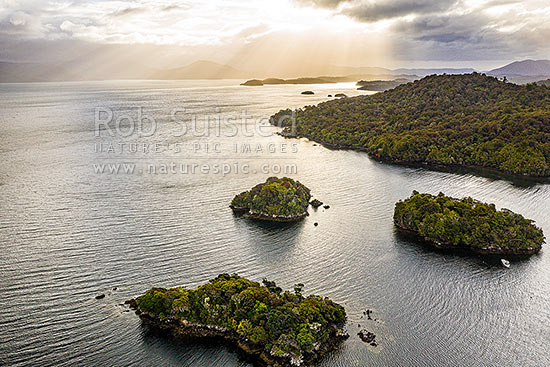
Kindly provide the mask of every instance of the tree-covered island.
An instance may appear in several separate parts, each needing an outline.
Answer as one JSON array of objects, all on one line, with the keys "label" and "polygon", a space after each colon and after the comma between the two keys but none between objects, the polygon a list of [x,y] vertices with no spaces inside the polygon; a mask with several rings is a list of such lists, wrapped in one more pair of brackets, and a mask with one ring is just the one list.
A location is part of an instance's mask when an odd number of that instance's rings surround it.
[{"label": "tree-covered island", "polygon": [[177,288],[153,288],[134,300],[128,301],[144,323],[178,337],[206,339],[207,338],[219,338],[230,342],[260,363],[276,367],[289,366],[310,366],[334,348],[348,336],[344,328],[346,313],[343,307],[324,297],[312,295],[306,297],[302,295],[303,284],[295,284],[294,292],[284,291],[273,282],[263,279],[263,285],[235,275],[221,274],[209,282],[195,289]]},{"label": "tree-covered island", "polygon": [[482,74],[475,73],[464,75],[449,75],[429,76],[417,81],[401,85],[391,90],[371,95],[328,101],[315,106],[307,106],[295,111],[295,129],[291,126],[293,122],[291,118],[293,111],[286,109],[272,116],[270,123],[284,127],[282,135],[290,137],[305,137],[335,148],[364,150],[377,159],[398,163],[489,168],[507,174],[540,177],[550,177],[550,88],[534,84],[520,85],[509,83]]},{"label": "tree-covered island", "polygon": [[362,80],[357,82],[358,90],[379,91],[385,91],[396,87],[402,84],[404,84],[410,81],[410,79],[398,78],[400,79],[386,80],[378,80],[368,81]]},{"label": "tree-covered island", "polygon": [[297,221],[305,218],[308,214],[307,210],[311,196],[309,189],[299,182],[287,177],[282,178],[270,177],[265,183],[259,184],[250,189],[235,196],[232,201],[230,207],[235,213],[240,214],[248,218],[263,220],[282,222],[286,222]]},{"label": "tree-covered island", "polygon": [[432,245],[439,248],[451,248],[472,250],[477,253],[486,254],[513,255],[529,255],[539,252],[545,239],[542,230],[534,225],[532,221],[507,209],[497,210],[494,204],[481,203],[469,197],[461,199],[457,199],[445,196],[442,192],[436,196],[429,194],[421,194],[415,191],[410,198],[396,204],[394,214],[394,223],[398,228],[413,232]]}]

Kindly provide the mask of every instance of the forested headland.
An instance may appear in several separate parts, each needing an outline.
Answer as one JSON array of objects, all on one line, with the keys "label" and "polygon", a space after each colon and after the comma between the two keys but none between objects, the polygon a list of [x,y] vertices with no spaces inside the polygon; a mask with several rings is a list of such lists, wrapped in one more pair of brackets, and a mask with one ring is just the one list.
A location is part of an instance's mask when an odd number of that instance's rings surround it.
[{"label": "forested headland", "polygon": [[[327,101],[316,106],[307,106],[295,111],[283,110],[272,116],[271,123],[285,127],[283,135],[294,137],[306,137],[332,147],[364,150],[379,159],[399,163],[417,163],[435,166],[460,166],[490,168],[506,174],[545,177],[550,177],[550,88],[534,84],[520,85],[509,83],[478,73],[462,75],[433,75],[414,82],[401,85],[393,89],[373,95]],[[283,117],[290,116],[295,112],[295,128],[291,126],[293,120]]]}]

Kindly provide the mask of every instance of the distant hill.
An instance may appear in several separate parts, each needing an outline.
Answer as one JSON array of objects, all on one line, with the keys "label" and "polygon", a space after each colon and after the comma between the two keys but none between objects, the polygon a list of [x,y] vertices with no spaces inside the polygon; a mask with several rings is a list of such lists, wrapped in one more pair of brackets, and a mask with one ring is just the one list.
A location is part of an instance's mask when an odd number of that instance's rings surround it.
[{"label": "distant hill", "polygon": [[11,82],[47,82],[60,80],[56,78],[59,76],[65,79],[71,79],[72,77],[65,67],[54,64],[22,63],[0,62],[0,82],[10,83]]},{"label": "distant hill", "polygon": [[165,70],[161,70],[145,66],[137,62],[131,62],[117,58],[116,55],[97,53],[86,55],[64,63],[56,64],[34,63],[20,63],[0,62],[0,82],[41,82],[64,81],[99,80],[145,80],[156,79],[165,80],[196,79],[242,79],[247,77],[246,73],[229,66],[207,61],[198,61],[183,67]]},{"label": "distant hill", "polygon": [[[264,70],[242,70],[232,66],[204,60],[197,61],[185,66],[167,69],[151,67],[141,63],[143,59],[136,55],[125,53],[122,58],[120,50],[106,47],[102,47],[73,59],[57,63],[26,63],[0,62],[0,82],[33,82],[62,81],[135,79],[149,80],[153,79],[168,80],[197,79],[246,79],[259,76],[267,77]],[[473,68],[403,68],[393,69],[378,67],[353,67],[322,64],[313,69],[307,69],[305,63],[302,68],[297,64],[295,71],[301,70],[303,74],[297,74],[295,78],[288,79],[271,78],[249,82],[249,84],[306,84],[355,81],[363,79],[367,81],[378,80],[391,80],[399,78],[417,79],[428,75],[455,74],[467,74],[473,72]],[[487,72],[488,76],[506,77],[509,81],[520,84],[542,80],[550,78],[550,60],[526,60],[513,63]]]},{"label": "distant hill", "polygon": [[405,68],[400,68],[398,69],[392,70],[393,75],[394,74],[417,75],[421,77],[432,75],[436,75],[447,74],[451,75],[462,74],[467,74],[477,71],[472,68],[411,68],[413,69]]},{"label": "distant hill", "polygon": [[163,79],[168,80],[172,79],[176,80],[183,79],[240,79],[248,77],[248,73],[234,68],[230,66],[208,61],[203,61],[201,60],[186,66],[177,68],[159,71],[153,75],[153,79]]},{"label": "distant hill", "polygon": [[542,85],[549,86],[550,88],[550,79],[546,79],[548,80],[542,80],[537,82],[538,85]]},{"label": "distant hill", "polygon": [[102,63],[72,61],[67,63],[57,64],[31,63],[18,63],[0,62],[0,82],[43,82],[66,81],[107,80],[140,79],[150,79],[156,70],[137,64],[118,65],[116,62]]},{"label": "distant hill", "polygon": [[428,75],[453,74],[465,74],[474,72],[476,70],[472,68],[403,68],[393,69],[377,67],[350,67],[329,65],[325,67],[326,71],[326,75],[352,75],[382,75],[403,76],[416,76],[423,77]]},{"label": "distant hill", "polygon": [[399,86],[391,90],[371,95],[332,100],[315,106],[309,106],[295,111],[295,130],[290,119],[283,118],[294,112],[288,109],[279,112],[270,119],[273,124],[283,123],[283,135],[290,137],[305,137],[332,147],[363,150],[382,160],[407,164],[423,164],[429,167],[438,166],[487,167],[506,174],[550,177],[550,89],[542,86],[507,83],[479,73],[462,75],[429,76],[417,81]]},{"label": "distant hill", "polygon": [[546,75],[550,76],[550,60],[526,60],[522,61],[514,62],[505,66],[490,71],[486,74],[497,76],[513,75],[532,76],[537,76]]}]

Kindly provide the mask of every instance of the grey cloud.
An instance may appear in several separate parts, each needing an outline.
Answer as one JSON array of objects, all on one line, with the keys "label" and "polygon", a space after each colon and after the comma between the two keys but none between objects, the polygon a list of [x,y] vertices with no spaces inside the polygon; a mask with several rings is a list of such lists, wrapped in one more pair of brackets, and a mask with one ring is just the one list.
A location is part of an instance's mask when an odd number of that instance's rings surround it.
[{"label": "grey cloud", "polygon": [[434,15],[420,16],[411,21],[404,21],[397,24],[393,29],[396,33],[413,35],[416,40],[432,41],[446,43],[471,40],[484,29],[485,25],[490,21],[484,16],[473,14],[468,14],[459,16]]},{"label": "grey cloud", "polygon": [[435,2],[430,0],[418,0],[414,1],[394,0],[387,1],[378,1],[370,3],[363,3],[355,4],[342,10],[342,13],[360,21],[369,22],[374,22],[382,20],[395,18],[413,14],[426,13],[435,13],[445,11],[451,8],[458,0],[443,0]]},{"label": "grey cloud", "polygon": [[473,60],[518,58],[522,58],[543,53],[548,47],[540,46],[545,44],[541,37],[550,35],[550,27],[545,25],[544,20],[539,24],[534,24],[531,19],[518,17],[514,19],[500,19],[497,26],[520,25],[518,29],[511,33],[500,32],[494,27],[496,23],[493,19],[481,12],[474,12],[466,14],[449,16],[435,14],[416,17],[413,21],[401,22],[392,28],[392,32],[399,37],[394,52],[397,57],[413,59],[417,56],[430,59],[451,60]]},{"label": "grey cloud", "polygon": [[[491,0],[475,10],[469,8],[463,0],[415,0],[411,1],[401,0],[351,0],[347,1],[335,0],[295,0],[301,2],[334,9],[335,14],[343,14],[360,22],[371,23],[391,19],[396,20],[386,36],[391,39],[394,56],[400,59],[468,60],[494,58],[506,59],[512,55],[516,57],[539,54],[550,51],[550,45],[546,41],[550,35],[550,20],[528,14],[505,14],[498,17],[492,16],[484,10],[492,7],[515,4],[521,4],[522,0]],[[498,30],[506,28],[517,30],[503,32]],[[412,20],[403,17],[414,15]]]}]

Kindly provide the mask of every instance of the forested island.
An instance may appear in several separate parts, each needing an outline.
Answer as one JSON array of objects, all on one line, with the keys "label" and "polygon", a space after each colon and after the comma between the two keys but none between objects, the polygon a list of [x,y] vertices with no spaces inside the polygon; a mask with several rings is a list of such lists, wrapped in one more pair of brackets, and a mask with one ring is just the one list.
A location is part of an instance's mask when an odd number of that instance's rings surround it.
[{"label": "forested island", "polygon": [[324,84],[329,83],[352,82],[356,82],[362,79],[371,80],[379,78],[384,78],[393,79],[397,77],[401,79],[411,78],[415,76],[403,75],[347,75],[343,76],[328,76],[308,77],[304,77],[289,79],[274,78],[258,79],[251,79],[239,84],[245,86],[279,85],[284,84]]},{"label": "forested island", "polygon": [[489,168],[505,174],[541,177],[550,177],[550,88],[534,84],[520,85],[511,84],[479,73],[474,74],[429,76],[417,81],[401,85],[391,90],[373,95],[334,100],[296,110],[295,128],[292,127],[291,110],[283,110],[272,116],[270,123],[285,127],[281,134],[288,137],[305,137],[332,147],[364,150],[381,160],[407,164],[424,164],[430,166],[452,166]]},{"label": "forested island", "polygon": [[357,82],[358,90],[379,91],[385,91],[396,87],[402,84],[404,84],[410,81],[409,79],[403,79],[385,80],[380,80],[368,81],[362,80]]},{"label": "forested island", "polygon": [[269,78],[261,80],[257,79],[252,79],[245,82],[240,85],[247,86],[256,86],[269,85],[292,84],[316,84],[335,83],[347,81],[354,81],[349,79],[351,77],[301,77],[303,78],[287,79],[273,78]]},{"label": "forested island", "polygon": [[282,178],[270,177],[263,183],[256,185],[252,189],[243,192],[235,196],[232,201],[230,207],[234,212],[245,217],[255,219],[282,222],[286,222],[297,221],[305,218],[308,214],[307,210],[311,196],[309,188],[299,182],[287,177]]},{"label": "forested island", "polygon": [[429,194],[421,194],[415,191],[410,198],[396,204],[394,214],[394,223],[398,228],[413,232],[432,245],[439,248],[465,249],[484,254],[513,255],[529,255],[539,252],[545,240],[542,229],[536,227],[531,220],[505,209],[498,211],[494,204],[481,203],[469,197],[461,199],[457,199],[445,196],[442,192],[436,196]]},{"label": "forested island", "polygon": [[206,339],[219,338],[230,342],[259,362],[275,367],[290,366],[310,366],[335,347],[348,336],[344,329],[346,313],[343,307],[325,297],[311,295],[306,297],[302,295],[303,284],[295,284],[294,292],[284,291],[273,282],[263,279],[263,285],[235,275],[221,274],[209,282],[195,289],[177,288],[152,288],[136,299],[127,301],[146,324],[178,337]]}]

